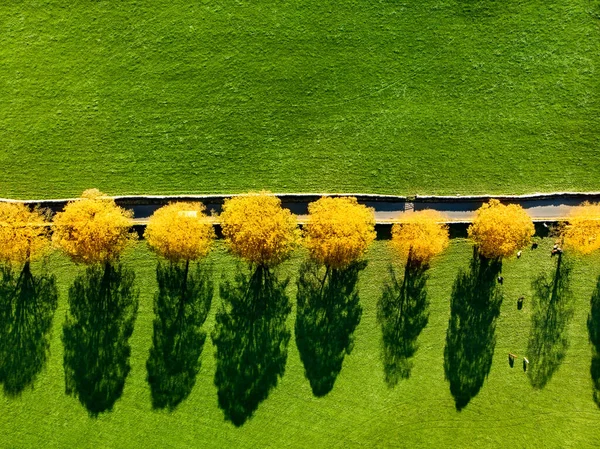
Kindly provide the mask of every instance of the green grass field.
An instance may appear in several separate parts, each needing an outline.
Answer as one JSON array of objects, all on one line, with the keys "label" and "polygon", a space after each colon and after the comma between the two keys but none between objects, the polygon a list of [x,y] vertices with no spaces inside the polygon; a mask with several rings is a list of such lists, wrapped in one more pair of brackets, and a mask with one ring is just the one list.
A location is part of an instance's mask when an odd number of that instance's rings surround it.
[{"label": "green grass field", "polygon": [[[250,419],[238,428],[226,421],[217,401],[217,390],[213,383],[215,372],[215,348],[208,337],[201,357],[202,365],[191,395],[173,412],[152,410],[146,375],[146,362],[152,342],[152,296],[156,288],[155,273],[156,260],[142,244],[124,258],[125,264],[135,269],[141,291],[139,311],[131,340],[131,368],[122,396],[111,411],[92,418],[76,398],[66,395],[63,363],[62,326],[67,308],[66,291],[80,269],[58,255],[52,257],[50,268],[58,277],[60,297],[55,317],[48,364],[33,386],[16,399],[0,394],[0,447],[15,448],[45,447],[84,448],[292,447],[596,447],[600,436],[600,410],[594,401],[590,367],[592,355],[586,322],[597,277],[600,273],[600,259],[574,260],[569,287],[574,294],[571,301],[559,297],[565,308],[534,310],[532,281],[541,273],[552,275],[556,259],[549,258],[550,239],[543,240],[537,251],[525,251],[522,258],[503,262],[503,298],[494,327],[479,313],[466,320],[462,334],[468,350],[483,341],[492,363],[488,378],[482,377],[477,363],[470,365],[468,353],[463,354],[463,366],[455,372],[466,374],[465,384],[471,370],[484,383],[479,391],[461,411],[457,411],[444,370],[445,351],[453,284],[460,270],[468,268],[472,249],[465,240],[454,239],[448,251],[433,264],[426,287],[429,301],[429,324],[421,331],[410,377],[390,388],[385,381],[380,327],[377,320],[377,306],[392,255],[384,241],[378,241],[368,255],[368,266],[360,275],[359,287],[363,316],[354,334],[354,350],[347,357],[331,391],[323,397],[315,397],[305,376],[294,334],[296,283],[299,265],[305,256],[300,252],[282,266],[279,275],[293,277],[287,291],[294,306],[286,324],[291,333],[284,375]],[[220,244],[211,257],[217,284],[222,273],[231,278],[236,264]],[[507,362],[507,352],[530,357],[532,377],[522,371],[520,358],[512,369]],[[216,294],[204,329],[210,333],[214,328],[219,299]],[[533,346],[546,356],[543,367],[530,351]],[[517,310],[516,299],[523,293],[526,297],[523,310]],[[495,337],[495,349],[489,344]]]},{"label": "green grass field", "polygon": [[600,117],[599,36],[600,7],[597,0],[548,1],[426,0],[415,2],[380,1],[226,2],[167,0],[106,2],[7,0],[0,5],[0,197],[25,198],[73,197],[86,188],[97,187],[111,194],[232,193],[265,188],[277,192],[367,192],[405,194],[460,194],[598,190]]}]

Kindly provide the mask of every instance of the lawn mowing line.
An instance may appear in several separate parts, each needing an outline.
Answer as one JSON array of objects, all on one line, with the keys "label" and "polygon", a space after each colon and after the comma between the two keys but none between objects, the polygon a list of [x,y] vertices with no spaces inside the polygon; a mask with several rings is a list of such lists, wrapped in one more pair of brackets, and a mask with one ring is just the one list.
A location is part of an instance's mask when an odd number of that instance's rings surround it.
[{"label": "lawn mowing line", "polygon": [[[303,199],[309,197],[317,199],[324,196],[333,197],[341,197],[352,196],[366,200],[370,199],[374,201],[416,201],[431,202],[440,201],[449,202],[486,201],[490,199],[497,199],[501,201],[550,199],[585,198],[593,200],[600,198],[600,191],[581,192],[577,191],[564,191],[560,192],[539,192],[528,194],[519,194],[513,195],[509,194],[445,195],[421,195],[407,196],[386,194],[351,192],[333,192],[279,193],[268,192],[283,200]],[[182,200],[192,201],[213,200],[219,200],[251,194],[259,191],[250,191],[242,193],[218,194],[176,194],[164,195],[144,194],[120,195],[106,196],[117,201],[128,201],[161,200],[165,201]],[[31,204],[75,201],[81,198],[73,198],[43,199],[20,199],[0,198],[0,201]]]},{"label": "lawn mowing line", "polygon": [[[316,106],[321,107],[332,107],[336,106],[345,105],[354,101],[375,96],[391,87],[398,85],[402,81],[400,79],[372,92],[360,95],[341,101],[334,103],[330,103],[322,104],[316,103],[308,104],[308,106],[312,107]],[[415,76],[417,71],[423,68],[425,64],[421,64],[423,65],[418,66],[413,69],[412,73],[407,74],[405,80]],[[442,49],[434,55],[429,58],[428,62],[431,62],[433,59],[438,57],[442,53]],[[454,38],[451,38],[446,45],[450,45],[454,40]],[[403,97],[405,97],[406,89],[403,94]]]}]

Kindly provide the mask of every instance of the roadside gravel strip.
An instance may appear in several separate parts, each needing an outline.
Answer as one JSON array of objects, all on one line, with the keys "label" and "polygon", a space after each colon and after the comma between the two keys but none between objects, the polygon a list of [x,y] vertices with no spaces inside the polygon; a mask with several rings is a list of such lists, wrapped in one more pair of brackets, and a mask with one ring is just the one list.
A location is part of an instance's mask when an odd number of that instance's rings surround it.
[{"label": "roadside gravel strip", "polygon": [[[323,196],[355,196],[359,202],[375,209],[376,224],[388,224],[406,214],[425,209],[433,209],[445,214],[448,223],[467,223],[471,221],[477,209],[485,202],[492,198],[498,199],[504,203],[520,204],[529,214],[535,222],[546,222],[551,223],[566,219],[571,208],[586,201],[595,202],[600,201],[600,191],[590,193],[559,193],[506,196],[420,196],[411,197],[367,194],[275,194],[282,200],[282,205],[298,215],[298,219],[301,224],[306,220],[308,204]],[[134,211],[134,220],[136,225],[145,225],[154,211],[166,204],[176,201],[199,201],[205,204],[208,210],[218,214],[225,199],[237,195],[195,195],[155,196],[117,196],[113,197],[118,205]],[[22,200],[0,199],[0,201],[19,202],[48,208],[55,212],[62,210],[65,204],[74,199],[32,200]]]}]

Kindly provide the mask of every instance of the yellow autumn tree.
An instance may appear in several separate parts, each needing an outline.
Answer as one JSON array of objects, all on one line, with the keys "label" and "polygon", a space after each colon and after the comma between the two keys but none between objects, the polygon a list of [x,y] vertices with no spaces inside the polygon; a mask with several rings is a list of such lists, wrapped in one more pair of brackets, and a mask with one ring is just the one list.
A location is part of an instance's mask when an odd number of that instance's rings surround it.
[{"label": "yellow autumn tree", "polygon": [[308,216],[304,229],[304,242],[310,257],[300,265],[296,293],[296,341],[300,356],[305,363],[305,373],[315,396],[321,397],[330,392],[334,385],[335,376],[322,374],[339,372],[346,355],[352,352],[352,335],[360,321],[363,310],[360,303],[358,286],[359,274],[367,266],[367,262],[361,259],[376,236],[374,213],[373,209],[359,204],[355,197],[323,197],[308,205]]},{"label": "yellow autumn tree", "polygon": [[300,233],[298,229],[296,217],[287,209],[282,208],[280,199],[266,191],[258,193],[252,193],[231,198],[225,200],[220,218],[223,233],[226,243],[232,252],[251,264],[267,267],[275,266],[287,258],[299,242]]},{"label": "yellow autumn tree", "polygon": [[[149,246],[160,257],[156,269],[157,290],[154,297],[154,308],[156,315],[153,325],[153,344],[146,364],[153,407],[172,409],[188,396],[194,383],[195,375],[198,370],[198,356],[202,350],[205,334],[201,329],[210,309],[213,293],[213,286],[210,276],[210,270],[198,263],[190,271],[190,264],[208,255],[215,236],[211,219],[205,215],[205,206],[198,202],[175,202],[162,207],[155,212],[150,219],[144,235]],[[175,382],[179,386],[177,394],[164,394],[171,389]]]},{"label": "yellow autumn tree", "polygon": [[0,368],[4,392],[10,396],[20,395],[27,387],[31,388],[38,375],[46,363],[49,353],[51,324],[58,302],[58,292],[55,276],[43,269],[38,275],[32,271],[32,261],[41,258],[50,247],[49,224],[49,214],[37,208],[32,209],[23,204],[13,203],[0,203],[0,314],[2,318],[0,326]]},{"label": "yellow autumn tree", "polygon": [[21,203],[5,203],[0,203],[0,261],[10,264],[22,265],[41,256],[49,249],[50,243],[48,214],[39,209],[32,209]]},{"label": "yellow autumn tree", "polygon": [[407,263],[428,264],[432,258],[441,253],[446,249],[449,243],[449,234],[448,227],[444,222],[445,220],[442,214],[433,210],[424,210],[405,215],[396,223],[392,226],[392,238],[391,242],[392,246],[397,252],[402,260],[406,261]]},{"label": "yellow autumn tree", "polygon": [[519,249],[529,244],[535,232],[532,220],[522,207],[514,204],[506,205],[501,204],[498,200],[494,199],[482,205],[476,212],[475,219],[468,229],[468,235],[477,247],[480,254],[487,258],[498,258],[511,256]]},{"label": "yellow autumn tree", "polygon": [[318,263],[334,269],[342,269],[361,258],[366,252],[371,243],[376,239],[374,209],[359,204],[354,197],[324,197],[309,204],[308,209],[309,213],[307,222],[304,228],[304,243],[307,248],[312,259]]},{"label": "yellow autumn tree", "polygon": [[600,249],[600,203],[595,203],[585,202],[580,206],[572,208],[566,223],[563,228],[562,236],[565,246],[574,250],[582,254],[589,254],[596,250]]},{"label": "yellow autumn tree", "polygon": [[73,261],[86,264],[105,263],[114,261],[138,236],[130,232],[133,215],[132,211],[126,210],[116,205],[114,201],[96,189],[85,190],[80,199],[68,203],[62,212],[56,214],[54,221],[54,229],[52,239],[54,245],[63,250]]},{"label": "yellow autumn tree", "polygon": [[160,208],[154,213],[150,219],[144,235],[150,248],[160,256],[172,262],[190,261],[199,259],[204,257],[209,253],[215,234],[210,218],[205,215],[205,207],[202,203],[176,202]]}]

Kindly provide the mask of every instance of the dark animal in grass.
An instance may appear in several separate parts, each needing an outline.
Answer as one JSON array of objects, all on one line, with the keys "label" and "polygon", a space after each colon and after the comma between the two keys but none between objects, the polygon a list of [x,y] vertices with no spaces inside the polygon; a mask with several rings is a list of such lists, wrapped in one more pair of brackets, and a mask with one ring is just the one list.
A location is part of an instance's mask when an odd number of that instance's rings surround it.
[{"label": "dark animal in grass", "polygon": [[517,356],[511,353],[509,353],[508,356],[508,361],[511,368],[515,367],[514,366],[514,361]]}]

